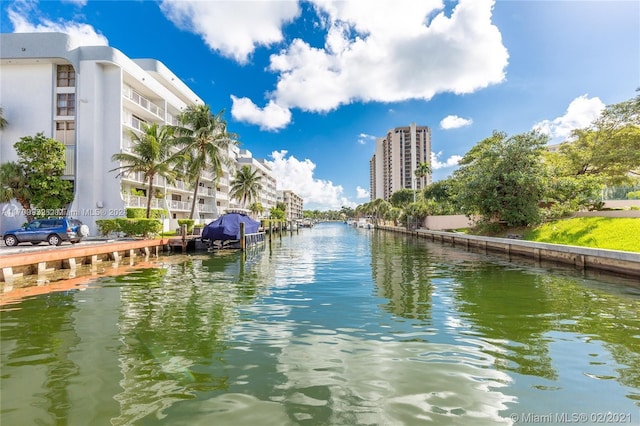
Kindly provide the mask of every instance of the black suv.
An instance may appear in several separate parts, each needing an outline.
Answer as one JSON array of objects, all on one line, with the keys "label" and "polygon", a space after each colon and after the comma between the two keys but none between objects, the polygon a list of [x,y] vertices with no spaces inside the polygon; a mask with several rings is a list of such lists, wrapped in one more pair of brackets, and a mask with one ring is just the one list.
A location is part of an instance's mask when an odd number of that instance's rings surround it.
[{"label": "black suv", "polygon": [[68,241],[72,243],[76,243],[80,242],[82,238],[88,236],[89,230],[88,225],[83,225],[80,220],[67,218],[55,218],[53,219],[37,219],[25,225],[21,228],[8,231],[4,233],[4,241],[7,246],[14,246],[24,242],[29,242],[34,245],[40,244],[41,242],[45,241],[52,245],[58,246],[64,241]]}]

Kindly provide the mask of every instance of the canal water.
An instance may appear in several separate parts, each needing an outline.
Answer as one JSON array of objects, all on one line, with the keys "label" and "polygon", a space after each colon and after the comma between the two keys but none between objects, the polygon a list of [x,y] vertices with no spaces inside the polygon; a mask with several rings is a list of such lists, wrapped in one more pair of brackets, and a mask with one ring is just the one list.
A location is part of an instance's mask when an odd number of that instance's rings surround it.
[{"label": "canal water", "polygon": [[125,275],[99,277],[84,287],[33,296],[1,306],[1,425],[435,425],[558,424],[640,424],[640,289],[630,279],[585,276],[571,269],[520,263],[397,234],[353,228],[341,223],[325,223],[281,238],[245,253],[175,256],[161,259],[157,267],[134,270]]}]

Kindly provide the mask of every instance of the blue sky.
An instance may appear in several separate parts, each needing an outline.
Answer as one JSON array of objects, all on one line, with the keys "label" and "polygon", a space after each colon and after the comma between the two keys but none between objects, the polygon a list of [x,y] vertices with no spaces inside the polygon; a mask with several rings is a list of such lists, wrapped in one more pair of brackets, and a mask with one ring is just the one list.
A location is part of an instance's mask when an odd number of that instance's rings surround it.
[{"label": "blue sky", "polygon": [[240,135],[241,147],[250,150],[254,157],[270,160],[281,189],[291,189],[305,198],[305,209],[337,209],[369,201],[369,161],[374,151],[375,140],[391,128],[415,123],[432,127],[434,181],[445,178],[455,170],[457,160],[479,141],[498,129],[514,135],[537,127],[550,135],[553,143],[564,140],[572,129],[586,127],[606,105],[633,98],[640,83],[640,1],[362,0],[282,0],[42,1],[1,1],[1,32],[59,31],[73,34],[82,44],[108,44],[132,58],[158,58],[216,111],[224,109],[230,130]]}]

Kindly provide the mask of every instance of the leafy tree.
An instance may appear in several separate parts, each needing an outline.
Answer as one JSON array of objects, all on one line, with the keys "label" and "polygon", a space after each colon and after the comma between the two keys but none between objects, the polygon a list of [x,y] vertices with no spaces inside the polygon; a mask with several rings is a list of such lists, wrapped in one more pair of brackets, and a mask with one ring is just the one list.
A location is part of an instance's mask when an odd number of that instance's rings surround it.
[{"label": "leafy tree", "polygon": [[253,200],[258,198],[259,193],[262,188],[261,180],[263,180],[259,170],[252,170],[250,166],[244,165],[241,169],[237,170],[231,187],[230,194],[231,197],[241,201],[243,207]]},{"label": "leafy tree", "polygon": [[410,203],[414,202],[415,194],[414,190],[404,188],[394,192],[391,196],[389,200],[394,207],[398,207],[403,208],[410,204]]},{"label": "leafy tree", "polygon": [[127,173],[143,172],[145,181],[148,182],[147,196],[146,218],[150,218],[151,210],[151,204],[154,192],[154,177],[159,176],[164,177],[170,183],[174,183],[177,176],[175,166],[181,158],[174,151],[172,128],[165,126],[159,127],[157,123],[149,124],[143,123],[143,134],[131,132],[132,144],[132,153],[123,152],[114,154],[111,159],[123,164],[109,171],[119,170],[118,176]]},{"label": "leafy tree", "polygon": [[283,220],[285,219],[285,211],[275,207],[272,207],[270,210],[270,216],[272,219]]},{"label": "leafy tree", "polygon": [[24,184],[28,191],[17,191],[18,194],[30,196],[28,200],[30,205],[39,209],[51,209],[58,210],[65,209],[73,200],[73,186],[70,181],[61,179],[65,168],[65,148],[64,144],[51,138],[46,138],[41,131],[34,137],[23,137],[14,144],[18,157],[17,167],[14,171],[23,173]]},{"label": "leafy tree", "polygon": [[201,174],[206,171],[212,172],[215,181],[223,175],[224,166],[231,167],[230,161],[227,154],[230,145],[237,145],[236,135],[227,131],[227,124],[223,117],[224,109],[216,115],[212,114],[208,105],[190,105],[178,118],[182,126],[175,127],[176,142],[181,146],[184,160],[183,165],[189,180],[194,186],[194,190],[190,218],[194,218],[198,190]]},{"label": "leafy tree", "polygon": [[34,217],[31,213],[30,204],[31,196],[24,170],[18,163],[11,162],[0,165],[0,203],[6,203],[15,198],[27,213],[27,218],[30,222]]},{"label": "leafy tree", "polygon": [[640,95],[634,99],[607,106],[600,116],[586,129],[575,130],[573,134],[574,140],[562,144],[559,149],[559,154],[563,157],[567,175],[588,175],[601,177],[603,182],[609,185],[617,185],[629,182],[632,176],[640,176]]},{"label": "leafy tree", "polygon": [[454,193],[453,195],[452,190],[453,184],[452,177],[432,183],[426,187],[423,192],[423,197],[429,207],[429,215],[438,215],[459,214],[460,210],[455,201]]},{"label": "leafy tree", "polygon": [[539,203],[544,194],[546,170],[541,160],[542,153],[548,138],[536,132],[532,132],[510,136],[505,133],[495,131],[492,136],[481,141],[468,152],[460,162],[460,168],[454,172],[454,190],[457,201],[469,217],[475,214],[479,214],[484,222],[496,220],[505,222],[507,226],[520,226],[538,223],[540,219]]},{"label": "leafy tree", "polygon": [[601,197],[601,192],[604,187],[603,177],[589,174],[580,174],[576,175],[571,172],[567,162],[567,158],[558,152],[546,152],[544,155],[544,162],[548,170],[549,175],[543,200],[543,204],[545,216],[549,219],[561,217],[569,213],[577,211],[585,208],[592,209],[598,204]]}]

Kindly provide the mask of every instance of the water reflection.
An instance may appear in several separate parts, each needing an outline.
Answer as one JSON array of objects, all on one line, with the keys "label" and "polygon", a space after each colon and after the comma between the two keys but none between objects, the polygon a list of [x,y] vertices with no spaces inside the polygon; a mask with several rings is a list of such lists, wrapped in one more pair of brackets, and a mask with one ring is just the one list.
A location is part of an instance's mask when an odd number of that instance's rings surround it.
[{"label": "water reflection", "polygon": [[512,424],[509,413],[587,412],[612,411],[637,413],[640,384],[640,347],[639,298],[627,287],[608,292],[608,283],[571,274],[513,264],[466,251],[386,233],[358,230],[334,223],[275,241],[255,253],[180,257],[159,267],[138,270],[124,276],[100,278],[89,288],[32,297],[1,311],[1,424],[207,425],[212,424],[336,425],[349,424]]}]

